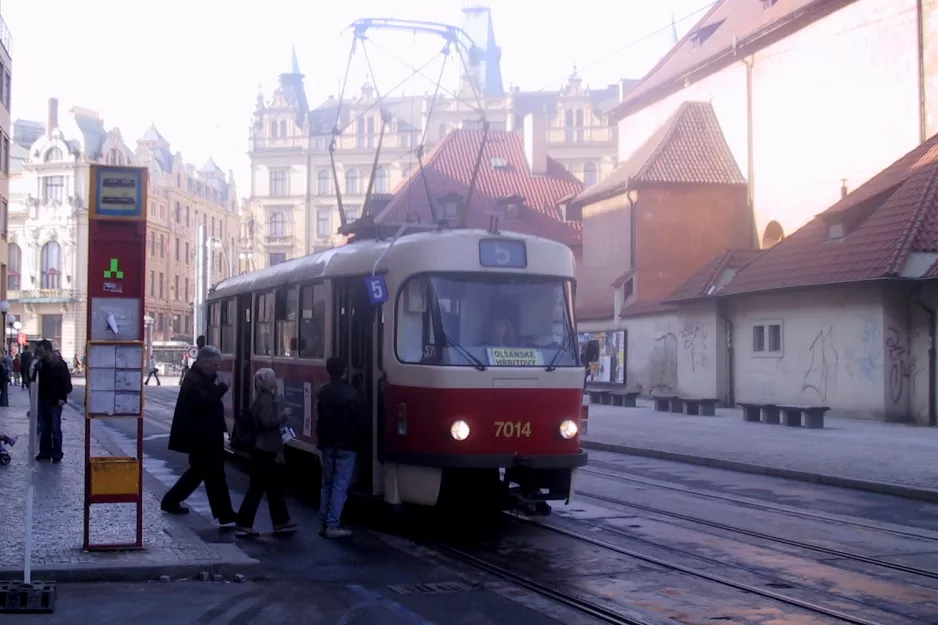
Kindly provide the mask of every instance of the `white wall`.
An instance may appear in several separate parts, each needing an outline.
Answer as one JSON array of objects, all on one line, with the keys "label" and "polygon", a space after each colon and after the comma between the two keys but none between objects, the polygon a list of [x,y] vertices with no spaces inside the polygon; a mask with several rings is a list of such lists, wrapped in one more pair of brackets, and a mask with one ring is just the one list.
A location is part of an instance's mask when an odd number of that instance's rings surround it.
[{"label": "white wall", "polygon": [[678,328],[678,391],[683,395],[701,398],[728,399],[727,356],[727,348],[725,325],[717,314],[715,305],[711,302],[681,307]]}]

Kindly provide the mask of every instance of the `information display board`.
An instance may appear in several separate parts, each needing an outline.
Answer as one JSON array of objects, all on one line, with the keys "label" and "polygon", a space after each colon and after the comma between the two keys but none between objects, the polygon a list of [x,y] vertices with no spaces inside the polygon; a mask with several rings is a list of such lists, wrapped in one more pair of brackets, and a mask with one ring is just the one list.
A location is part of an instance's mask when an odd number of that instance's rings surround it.
[{"label": "information display board", "polygon": [[[146,243],[147,168],[92,165],[90,170],[89,211],[88,311],[87,380],[85,394],[85,488],[84,549],[93,551],[143,549],[142,477],[143,473],[143,372],[146,356],[144,342],[144,315]],[[135,503],[137,510],[136,537],[131,543],[99,545],[90,543],[90,509],[93,504]],[[92,426],[95,420],[103,418],[134,418],[137,423],[136,457],[92,457],[91,452]]]}]

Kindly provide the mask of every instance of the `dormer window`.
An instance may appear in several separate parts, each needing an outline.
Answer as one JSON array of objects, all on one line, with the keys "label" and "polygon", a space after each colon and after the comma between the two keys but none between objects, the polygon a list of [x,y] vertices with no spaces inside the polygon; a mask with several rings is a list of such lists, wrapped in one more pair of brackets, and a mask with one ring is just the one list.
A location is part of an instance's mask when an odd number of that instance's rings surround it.
[{"label": "dormer window", "polygon": [[451,223],[458,222],[462,212],[463,204],[462,198],[456,194],[449,194],[440,198],[437,202],[437,210],[438,214],[436,217],[437,221],[441,221],[445,220]]},{"label": "dormer window", "polygon": [[634,278],[630,278],[626,280],[622,286],[622,294],[623,304],[625,304],[634,293]]},{"label": "dormer window", "polygon": [[843,222],[837,221],[838,222],[833,222],[828,225],[828,240],[832,241],[839,240],[843,239],[845,235],[845,227]]},{"label": "dormer window", "polygon": [[508,164],[506,159],[499,157],[492,157],[490,161],[491,166],[493,169],[500,170],[508,169]]},{"label": "dormer window", "polygon": [[498,212],[504,219],[513,220],[521,218],[524,212],[525,207],[524,202],[524,198],[519,195],[513,195],[499,199],[497,203],[498,208]]}]

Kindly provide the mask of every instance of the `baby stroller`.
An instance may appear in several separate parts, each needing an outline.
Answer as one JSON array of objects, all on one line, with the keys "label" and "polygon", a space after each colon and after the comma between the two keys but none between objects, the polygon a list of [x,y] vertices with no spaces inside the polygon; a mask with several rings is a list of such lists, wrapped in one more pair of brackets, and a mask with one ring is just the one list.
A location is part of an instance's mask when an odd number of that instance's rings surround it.
[{"label": "baby stroller", "polygon": [[12,459],[5,446],[13,447],[16,443],[17,439],[13,436],[12,438],[2,434],[0,434],[0,466],[5,466],[10,464]]}]

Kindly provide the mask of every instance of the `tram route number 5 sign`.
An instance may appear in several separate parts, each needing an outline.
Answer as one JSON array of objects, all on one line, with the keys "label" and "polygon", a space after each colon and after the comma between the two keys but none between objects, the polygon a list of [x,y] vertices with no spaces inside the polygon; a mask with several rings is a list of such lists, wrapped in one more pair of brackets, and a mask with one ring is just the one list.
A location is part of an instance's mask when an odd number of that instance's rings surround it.
[{"label": "tram route number 5 sign", "polygon": [[384,275],[376,275],[374,276],[369,276],[364,279],[369,298],[371,304],[376,306],[382,304],[388,300],[389,296]]}]

